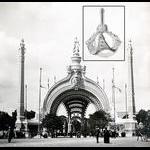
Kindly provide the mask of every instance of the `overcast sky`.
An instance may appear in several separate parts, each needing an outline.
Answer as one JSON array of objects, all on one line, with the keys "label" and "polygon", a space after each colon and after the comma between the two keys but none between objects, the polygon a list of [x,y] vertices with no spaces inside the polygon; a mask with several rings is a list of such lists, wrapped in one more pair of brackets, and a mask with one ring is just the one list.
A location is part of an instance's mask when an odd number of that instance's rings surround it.
[{"label": "overcast sky", "polygon": [[[50,79],[50,86],[54,85],[54,75],[57,81],[63,78],[67,75],[66,66],[70,65],[74,39],[77,36],[80,42],[80,49],[82,52],[82,5],[124,5],[125,7],[126,23],[125,21],[126,48],[129,41],[131,38],[134,52],[134,71],[135,93],[135,98],[136,110],[145,109],[145,110],[150,109],[150,66],[150,41],[149,43],[150,32],[149,28],[150,24],[150,3],[99,3],[65,3],[53,2],[55,3],[47,2],[42,3],[40,2],[29,3],[19,2],[15,3],[15,2],[10,3],[4,2],[6,3],[0,3],[0,70],[0,109],[10,113],[16,109],[18,105],[20,94],[20,70],[19,66],[20,60],[20,54],[19,47],[21,39],[24,38],[26,50],[25,57],[25,82],[28,86],[28,91],[27,95],[28,103],[28,109],[36,111],[38,110],[39,88],[39,68],[43,67],[42,78],[42,84],[47,87],[47,80]],[[82,61],[82,64],[87,66],[86,76],[96,81],[98,75],[100,85],[103,86],[103,78],[105,81],[105,91],[111,104],[112,90],[111,92],[112,67],[115,67],[115,79],[116,85],[122,89],[122,93],[116,92],[116,111],[125,111],[125,101],[124,84],[128,82],[127,63],[127,56],[125,61],[116,62],[114,61],[98,61],[94,62],[88,61]],[[47,92],[47,89],[42,89],[42,102]]]}]

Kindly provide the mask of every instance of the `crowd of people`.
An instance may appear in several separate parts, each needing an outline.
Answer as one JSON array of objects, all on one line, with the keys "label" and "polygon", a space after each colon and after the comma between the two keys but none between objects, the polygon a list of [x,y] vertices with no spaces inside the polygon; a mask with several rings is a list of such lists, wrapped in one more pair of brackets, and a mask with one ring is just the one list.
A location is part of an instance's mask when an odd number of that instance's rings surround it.
[{"label": "crowd of people", "polygon": [[[100,129],[97,126],[94,131],[93,129],[94,133],[93,131],[91,135],[90,133],[89,136],[95,136],[96,138],[96,143],[99,143],[99,137],[103,137],[104,141],[104,143],[110,143],[110,138],[115,138],[119,136],[119,133],[115,130],[108,130],[108,129],[106,126],[104,130]],[[137,126],[135,135],[137,136],[137,140],[138,142],[141,138],[141,141],[147,141],[148,137],[147,135],[146,137],[146,132],[147,132],[145,128],[141,128],[138,126]],[[13,128],[9,127],[8,131],[7,131],[6,135],[8,139],[9,144],[10,143],[12,138],[14,138],[18,137],[22,138],[24,137],[25,139],[25,132],[24,135],[20,135],[19,133],[15,132]],[[44,129],[44,133],[43,131],[41,135],[43,138],[48,138],[49,134]],[[82,135],[80,131],[79,130],[76,134],[77,139],[78,138],[81,138]],[[120,136],[125,137],[126,135],[121,134]],[[74,136],[69,136],[72,137]],[[87,136],[82,136],[85,137]]]}]

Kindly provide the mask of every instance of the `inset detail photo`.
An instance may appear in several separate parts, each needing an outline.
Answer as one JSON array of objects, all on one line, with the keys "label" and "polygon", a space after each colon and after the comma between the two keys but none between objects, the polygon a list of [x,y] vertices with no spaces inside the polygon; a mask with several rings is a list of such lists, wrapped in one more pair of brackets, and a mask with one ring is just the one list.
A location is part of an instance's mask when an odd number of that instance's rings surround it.
[{"label": "inset detail photo", "polygon": [[123,6],[83,6],[83,10],[82,8],[83,14],[83,20],[82,24],[83,30],[83,60],[109,60],[116,61],[114,60],[120,61],[124,61],[125,59],[125,32],[124,34],[125,28],[125,7]]}]

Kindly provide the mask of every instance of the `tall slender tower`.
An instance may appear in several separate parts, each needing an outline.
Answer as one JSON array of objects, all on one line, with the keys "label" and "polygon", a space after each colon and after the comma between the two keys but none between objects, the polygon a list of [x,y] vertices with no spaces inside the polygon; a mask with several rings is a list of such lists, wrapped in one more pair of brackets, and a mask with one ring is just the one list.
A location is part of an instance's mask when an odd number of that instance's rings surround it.
[{"label": "tall slender tower", "polygon": [[135,107],[135,98],[134,85],[134,81],[133,66],[133,50],[132,46],[131,41],[129,41],[128,52],[128,106],[129,118],[133,118],[133,114],[134,116],[136,112]]},{"label": "tall slender tower", "polygon": [[24,69],[25,55],[25,48],[24,39],[21,40],[19,51],[20,49],[21,53],[21,70],[20,74],[21,72],[20,81],[20,107],[19,110],[20,108],[19,116],[21,123],[24,119]]},{"label": "tall slender tower", "polygon": [[114,71],[116,69],[112,68],[113,72],[112,86],[112,100],[114,107],[114,126],[116,122],[116,109],[115,104],[116,106],[115,101],[115,84]]}]

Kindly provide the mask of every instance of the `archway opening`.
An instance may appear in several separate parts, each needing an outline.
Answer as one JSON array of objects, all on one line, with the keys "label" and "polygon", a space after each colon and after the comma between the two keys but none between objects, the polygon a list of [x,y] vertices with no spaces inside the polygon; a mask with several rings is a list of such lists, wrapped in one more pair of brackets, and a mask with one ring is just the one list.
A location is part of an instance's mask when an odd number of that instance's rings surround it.
[{"label": "archway opening", "polygon": [[90,103],[87,108],[85,113],[85,117],[88,118],[89,118],[89,115],[94,113],[95,111],[96,113],[96,109],[93,103]]},{"label": "archway opening", "polygon": [[68,114],[66,108],[63,103],[59,103],[61,104],[59,105],[57,110],[56,113],[57,116],[64,116],[68,118]]}]

